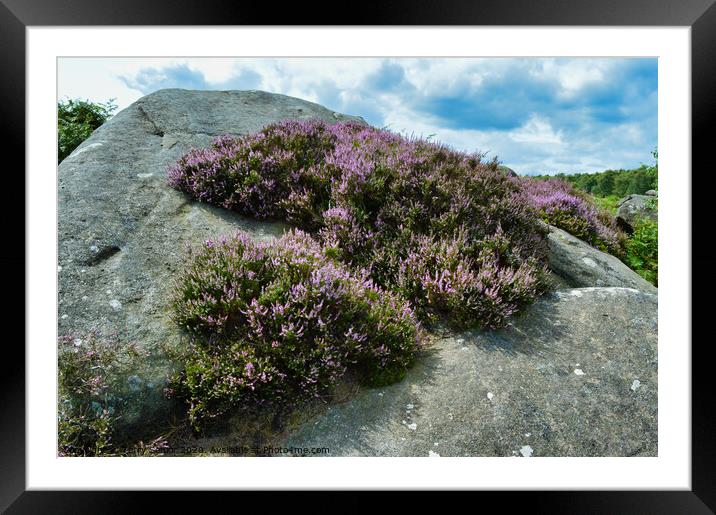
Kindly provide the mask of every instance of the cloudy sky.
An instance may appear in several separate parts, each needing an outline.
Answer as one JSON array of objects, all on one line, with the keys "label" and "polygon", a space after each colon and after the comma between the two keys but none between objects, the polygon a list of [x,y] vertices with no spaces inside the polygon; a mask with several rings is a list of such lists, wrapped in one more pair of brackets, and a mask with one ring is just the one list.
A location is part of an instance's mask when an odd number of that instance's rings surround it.
[{"label": "cloudy sky", "polygon": [[292,58],[288,59],[220,58],[64,58],[59,60],[58,98],[81,98],[103,102],[113,97],[121,110],[142,96],[162,88],[210,89],[257,89],[290,95],[322,104],[335,111],[361,116],[373,125],[405,133],[427,136],[462,150],[486,152],[521,174],[588,172],[633,167],[652,162],[651,153],[657,146],[657,59],[590,58],[571,59],[555,58],[416,58],[404,59],[382,58]]}]

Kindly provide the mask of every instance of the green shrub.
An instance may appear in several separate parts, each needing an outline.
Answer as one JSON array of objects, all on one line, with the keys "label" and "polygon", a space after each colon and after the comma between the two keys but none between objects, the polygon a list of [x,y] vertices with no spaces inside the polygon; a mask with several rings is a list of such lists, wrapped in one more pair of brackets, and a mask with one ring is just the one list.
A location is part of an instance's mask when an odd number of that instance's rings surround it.
[{"label": "green shrub", "polygon": [[626,246],[626,263],[641,276],[658,287],[658,223],[650,220],[643,220],[637,224],[633,233],[627,241]]},{"label": "green shrub", "polygon": [[362,272],[353,272],[329,258],[309,235],[296,230],[273,243],[257,243],[244,233],[215,242],[209,240],[197,251],[189,251],[188,265],[179,277],[173,302],[175,320],[194,336],[183,371],[172,379],[169,393],[188,402],[190,420],[197,430],[206,419],[214,418],[234,407],[290,402],[322,395],[348,372],[369,385],[401,378],[420,347],[420,331],[414,315],[407,303],[395,294],[380,289]]},{"label": "green shrub", "polygon": [[618,204],[622,197],[612,195],[604,197],[600,197],[591,195],[590,200],[600,209],[608,213],[613,216],[617,214]]},{"label": "green shrub", "polygon": [[58,163],[64,159],[110,117],[117,107],[112,100],[104,103],[93,103],[87,100],[69,99],[58,103]]}]

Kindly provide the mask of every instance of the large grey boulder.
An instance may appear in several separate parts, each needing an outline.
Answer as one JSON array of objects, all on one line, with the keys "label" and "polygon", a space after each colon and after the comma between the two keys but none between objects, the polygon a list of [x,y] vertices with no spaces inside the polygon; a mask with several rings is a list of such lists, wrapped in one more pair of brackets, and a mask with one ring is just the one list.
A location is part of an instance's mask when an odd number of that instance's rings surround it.
[{"label": "large grey boulder", "polygon": [[605,286],[634,288],[649,293],[658,293],[657,288],[633,271],[617,258],[611,255],[598,250],[563,230],[553,226],[549,226],[548,242],[549,246],[549,266],[553,273],[563,280],[568,286],[573,287]]},{"label": "large grey boulder", "polygon": [[284,228],[281,224],[254,221],[221,209],[191,201],[183,194],[166,186],[165,170],[190,148],[208,146],[214,137],[227,133],[239,135],[257,131],[267,124],[288,118],[318,118],[328,121],[359,119],[335,113],[317,104],[285,96],[256,91],[190,91],[174,89],[158,91],[139,100],[115,116],[96,131],[59,165],[58,179],[59,235],[59,334],[82,334],[96,329],[106,336],[115,333],[121,340],[135,341],[147,349],[156,351],[148,361],[145,372],[135,381],[146,389],[132,413],[123,413],[121,422],[129,426],[139,421],[144,428],[165,417],[170,404],[162,394],[164,379],[175,367],[161,348],[177,349],[183,345],[181,334],[170,318],[167,303],[173,277],[180,266],[185,244],[195,245],[204,240],[243,229],[258,238],[272,238],[280,235]]},{"label": "large grey boulder", "polygon": [[626,231],[631,233],[639,221],[646,219],[654,221],[658,221],[658,210],[656,206],[656,195],[644,195],[632,194],[625,197],[619,201],[616,216],[617,224],[621,226]]},{"label": "large grey boulder", "polygon": [[503,330],[485,333],[473,332],[439,340],[402,382],[382,388],[364,390],[350,401],[327,408],[316,420],[306,422],[284,440],[283,446],[299,448],[329,448],[329,456],[657,456],[657,299],[654,295],[627,288],[586,288],[561,291],[539,300]]}]

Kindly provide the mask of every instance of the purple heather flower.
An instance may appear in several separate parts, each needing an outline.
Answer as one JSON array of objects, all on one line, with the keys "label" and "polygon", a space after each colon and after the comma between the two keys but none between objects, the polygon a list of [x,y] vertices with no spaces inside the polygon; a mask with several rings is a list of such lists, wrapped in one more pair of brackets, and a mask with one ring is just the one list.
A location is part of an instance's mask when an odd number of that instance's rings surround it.
[{"label": "purple heather flower", "polygon": [[[496,171],[496,162],[484,162],[481,153],[465,154],[421,138],[409,138],[354,122],[330,124],[319,120],[290,120],[270,125],[255,135],[217,138],[210,148],[191,150],[167,171],[169,184],[194,198],[258,218],[283,218],[313,234],[293,233],[278,246],[261,247],[237,240],[219,241],[249,261],[251,252],[267,267],[313,268],[309,279],[291,286],[286,302],[334,302],[348,291],[370,292],[390,290],[411,302],[410,316],[428,317],[433,310],[457,321],[491,325],[501,321],[539,293],[545,286],[546,243],[534,212],[542,210],[548,217],[554,209],[576,211],[580,217],[594,219],[593,213],[581,212],[567,191],[555,187],[533,192],[527,184]],[[271,307],[269,316],[244,298],[246,291],[219,275],[205,285],[212,295],[200,301],[213,309],[228,309],[243,298],[247,306],[241,317],[229,317],[232,324],[247,322],[254,337],[266,337],[272,330],[265,317],[285,317],[292,309]],[[245,285],[262,282],[260,272],[241,266],[231,271]],[[308,310],[304,316],[321,331],[331,324],[329,315]],[[332,269],[324,263],[326,255],[351,268]],[[210,325],[205,312],[191,320]],[[225,312],[217,311],[210,322],[224,320]],[[348,273],[365,284],[346,283]],[[613,236],[604,228],[600,234],[610,242]],[[279,329],[297,321],[282,319]],[[208,257],[205,266],[220,265]]]}]

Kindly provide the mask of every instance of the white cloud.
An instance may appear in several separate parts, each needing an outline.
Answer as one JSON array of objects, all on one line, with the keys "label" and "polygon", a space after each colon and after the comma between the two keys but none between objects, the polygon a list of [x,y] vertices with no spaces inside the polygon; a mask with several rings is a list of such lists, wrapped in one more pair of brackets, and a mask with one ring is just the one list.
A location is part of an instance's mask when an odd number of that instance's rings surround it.
[{"label": "white cloud", "polygon": [[512,139],[517,142],[536,144],[548,144],[559,145],[563,143],[561,131],[555,132],[549,121],[544,119],[538,115],[533,114],[526,124],[516,130],[510,132],[509,134]]},{"label": "white cloud", "polygon": [[538,76],[552,76],[557,79],[562,89],[561,94],[567,96],[573,95],[586,86],[597,83],[602,82],[608,74],[608,70],[613,66],[612,60],[604,59],[564,60],[549,59],[544,61],[540,71],[534,74]]}]

